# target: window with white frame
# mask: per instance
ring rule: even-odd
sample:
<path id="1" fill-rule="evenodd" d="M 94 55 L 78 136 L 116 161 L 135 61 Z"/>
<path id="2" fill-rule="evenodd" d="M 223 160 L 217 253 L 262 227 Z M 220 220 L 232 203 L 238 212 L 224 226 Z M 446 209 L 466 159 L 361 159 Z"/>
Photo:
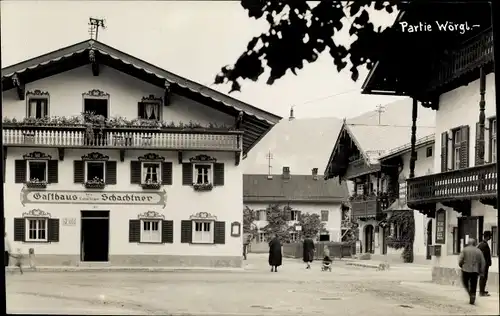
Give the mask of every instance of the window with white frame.
<path id="1" fill-rule="evenodd" d="M 196 163 L 193 166 L 194 183 L 197 184 L 208 184 L 212 183 L 213 175 L 213 171 L 212 164 Z"/>
<path id="2" fill-rule="evenodd" d="M 296 232 L 291 232 L 290 235 L 290 242 L 294 242 L 298 241 L 298 233 Z"/>
<path id="3" fill-rule="evenodd" d="M 28 101 L 28 107 L 27 111 L 28 113 L 28 117 L 33 118 L 43 118 L 49 115 L 48 110 L 48 98 L 30 98 Z"/>
<path id="4" fill-rule="evenodd" d="M 47 218 L 26 218 L 26 241 L 47 241 L 48 237 L 48 222 Z"/>
<path id="5" fill-rule="evenodd" d="M 161 182 L 160 163 L 158 162 L 143 162 L 142 165 L 142 183 L 157 183 Z"/>
<path id="6" fill-rule="evenodd" d="M 458 129 L 453 132 L 453 166 L 455 170 L 458 169 L 460 169 L 460 148 L 461 136 L 460 129 Z"/>
<path id="7" fill-rule="evenodd" d="M 266 242 L 267 240 L 266 236 L 264 232 L 259 232 L 258 235 L 258 241 L 261 242 Z"/>
<path id="8" fill-rule="evenodd" d="M 194 220 L 193 223 L 193 231 L 192 242 L 195 243 L 213 243 L 214 241 L 214 221 L 202 221 Z"/>
<path id="9" fill-rule="evenodd" d="M 47 181 L 48 175 L 47 160 L 28 160 L 27 167 L 27 181 L 37 180 L 40 181 Z"/>
<path id="10" fill-rule="evenodd" d="M 140 235 L 141 239 L 141 242 L 150 243 L 160 243 L 161 241 L 161 225 L 162 221 L 161 220 L 151 219 L 143 219 L 145 220 L 141 220 L 141 231 Z"/>
<path id="11" fill-rule="evenodd" d="M 496 154 L 497 148 L 496 150 L 497 145 L 496 132 L 496 118 L 490 120 L 490 152 L 491 162 L 496 162 Z"/>
<path id="12" fill-rule="evenodd" d="M 105 161 L 86 161 L 85 164 L 86 164 L 85 173 L 86 173 L 85 177 L 86 181 L 90 181 L 96 179 L 96 178 L 105 181 Z"/>
<path id="13" fill-rule="evenodd" d="M 293 210 L 291 212 L 291 220 L 293 221 L 297 221 L 299 220 L 300 212 L 301 211 Z"/>

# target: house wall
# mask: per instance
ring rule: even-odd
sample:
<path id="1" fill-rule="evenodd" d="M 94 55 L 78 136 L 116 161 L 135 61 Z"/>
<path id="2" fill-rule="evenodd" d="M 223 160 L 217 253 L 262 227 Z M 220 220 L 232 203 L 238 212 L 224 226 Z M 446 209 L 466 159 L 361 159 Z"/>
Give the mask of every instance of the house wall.
<path id="1" fill-rule="evenodd" d="M 11 242 L 11 247 L 27 253 L 30 248 L 34 248 L 38 263 L 50 265 L 78 265 L 80 257 L 81 210 L 106 210 L 110 211 L 109 240 L 109 249 L 110 263 L 116 265 L 137 265 L 148 266 L 159 265 L 216 266 L 220 264 L 228 266 L 241 266 L 242 237 L 231 237 L 231 222 L 242 223 L 242 174 L 240 169 L 234 165 L 234 157 L 233 153 L 205 152 L 225 164 L 225 186 L 217 186 L 210 192 L 195 192 L 191 186 L 182 186 L 182 165 L 178 163 L 176 152 L 155 152 L 173 163 L 173 184 L 162 186 L 166 193 L 166 205 L 109 205 L 87 204 L 21 204 L 20 194 L 24 184 L 14 183 L 14 159 L 22 159 L 23 154 L 34 151 L 40 151 L 58 158 L 57 149 L 47 148 L 9 148 L 6 164 L 6 182 L 4 186 L 5 198 L 5 207 L 6 231 L 9 236 L 14 236 L 14 218 L 21 217 L 23 212 L 38 208 L 50 213 L 52 218 L 59 218 L 61 223 L 59 242 L 45 243 Z M 129 220 L 138 218 L 139 214 L 147 211 L 156 211 L 165 216 L 165 220 L 172 220 L 174 225 L 174 243 L 162 244 L 147 244 L 129 243 Z M 215 215 L 218 221 L 225 221 L 225 244 L 205 244 L 201 245 L 181 243 L 181 220 L 189 220 L 189 216 L 202 211 Z M 125 153 L 125 162 L 120 162 L 118 150 L 98 150 L 103 154 L 108 155 L 112 161 L 117 161 L 117 185 L 106 185 L 102 192 L 117 191 L 125 193 L 144 192 L 138 184 L 130 184 L 130 162 L 147 153 L 147 151 L 130 150 Z M 49 184 L 46 190 L 62 190 L 89 191 L 80 184 L 73 183 L 73 160 L 80 160 L 81 156 L 93 150 L 67 149 L 64 161 L 59 161 L 58 168 L 59 178 L 57 183 Z M 76 226 L 63 226 L 62 218 L 76 218 Z M 184 163 L 191 157 L 201 153 L 195 152 L 184 152 Z"/>
<path id="2" fill-rule="evenodd" d="M 49 116 L 62 116 L 66 117 L 80 115 L 83 110 L 83 103 L 82 94 L 94 89 L 98 89 L 109 94 L 109 117 L 124 117 L 128 119 L 138 118 L 138 103 L 142 98 L 151 95 L 163 98 L 164 90 L 109 67 L 101 65 L 99 76 L 93 76 L 90 64 L 81 67 L 56 75 L 26 84 L 26 92 L 40 90 L 48 92 L 50 96 L 49 107 Z M 211 108 L 181 96 L 173 94 L 169 106 L 162 106 L 162 117 L 163 121 L 178 123 L 182 122 L 187 123 L 191 121 L 205 125 L 211 123 L 226 124 L 230 125 L 234 123 L 234 118 Z M 27 116 L 27 100 L 20 101 L 14 88 L 3 93 L 3 117 L 21 119 Z"/>
<path id="3" fill-rule="evenodd" d="M 462 125 L 469 125 L 469 166 L 474 167 L 476 122 L 479 120 L 479 102 L 480 98 L 479 89 L 479 79 L 466 85 L 446 93 L 440 96 L 440 107 L 436 114 L 436 148 L 441 148 L 441 133 Z M 459 283 L 457 268 L 458 255 L 453 254 L 453 243 L 452 228 L 457 226 L 457 219 L 460 214 L 455 211 L 438 203 L 437 209 L 442 208 L 446 210 L 446 242 L 442 247 L 442 253 L 441 257 L 437 257 L 433 256 L 434 267 L 433 272 L 433 280 L 444 283 Z M 471 216 L 484 216 L 484 230 L 491 230 L 491 226 L 497 226 L 498 218 L 498 211 L 492 207 L 481 203 L 477 200 L 472 200 Z M 485 113 L 486 119 L 495 115 L 495 83 L 494 74 L 492 73 L 486 76 Z M 494 257 L 490 271 L 490 278 L 488 282 L 498 285 L 498 257 Z M 439 153 L 434 159 L 434 170 L 440 173 L 441 163 Z M 488 161 L 489 153 L 488 142 L 487 141 L 485 157 Z M 436 228 L 434 220 L 433 227 L 434 242 Z M 449 157 L 449 166 L 451 166 L 451 154 Z M 485 139 L 488 139 L 486 130 Z M 451 152 L 451 145 L 448 151 Z"/>
<path id="4" fill-rule="evenodd" d="M 325 229 L 330 233 L 330 241 L 341 241 L 341 218 L 342 212 L 340 203 L 290 203 L 289 205 L 292 209 L 301 211 L 302 213 L 317 214 L 321 217 L 321 210 L 329 210 L 328 220 L 325 222 Z M 260 210 L 264 210 L 269 207 L 269 203 L 245 203 L 244 205 L 255 211 Z M 252 251 L 257 251 L 262 248 L 268 251 L 267 242 L 260 242 L 255 239 L 252 243 Z M 267 221 L 263 220 L 255 221 L 255 225 L 260 229 L 267 225 Z M 290 222 L 291 225 L 296 222 Z M 263 244 L 265 245 L 258 245 Z"/>

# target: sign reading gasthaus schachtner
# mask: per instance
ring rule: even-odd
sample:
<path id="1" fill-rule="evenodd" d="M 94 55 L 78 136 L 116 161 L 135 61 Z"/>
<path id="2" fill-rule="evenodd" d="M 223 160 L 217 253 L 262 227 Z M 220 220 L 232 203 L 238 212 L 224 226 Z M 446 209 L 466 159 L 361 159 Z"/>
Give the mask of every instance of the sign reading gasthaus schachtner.
<path id="1" fill-rule="evenodd" d="M 128 192 L 116 191 L 94 192 L 70 190 L 55 190 L 33 191 L 23 189 L 21 192 L 21 203 L 24 207 L 25 204 L 50 204 L 54 203 L 63 204 L 107 204 L 130 205 L 161 205 L 165 206 L 166 198 L 166 191 L 152 192 Z"/>

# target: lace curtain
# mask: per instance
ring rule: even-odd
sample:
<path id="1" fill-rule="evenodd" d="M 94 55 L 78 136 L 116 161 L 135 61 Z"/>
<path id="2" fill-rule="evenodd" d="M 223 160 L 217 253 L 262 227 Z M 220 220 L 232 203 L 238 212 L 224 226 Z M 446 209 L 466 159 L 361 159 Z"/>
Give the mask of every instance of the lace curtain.
<path id="1" fill-rule="evenodd" d="M 148 119 L 158 119 L 158 104 L 145 104 L 144 108 L 145 114 L 145 118 Z"/>

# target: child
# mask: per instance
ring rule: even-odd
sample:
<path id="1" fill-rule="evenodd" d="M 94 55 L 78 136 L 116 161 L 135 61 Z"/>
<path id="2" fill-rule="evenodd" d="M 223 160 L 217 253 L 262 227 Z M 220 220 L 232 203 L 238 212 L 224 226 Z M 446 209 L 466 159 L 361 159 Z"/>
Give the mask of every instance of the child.
<path id="1" fill-rule="evenodd" d="M 17 253 L 16 255 L 12 255 L 12 257 L 16 259 L 15 266 L 19 268 L 21 275 L 23 274 L 22 264 L 23 256 L 20 248 L 17 249 Z"/>

